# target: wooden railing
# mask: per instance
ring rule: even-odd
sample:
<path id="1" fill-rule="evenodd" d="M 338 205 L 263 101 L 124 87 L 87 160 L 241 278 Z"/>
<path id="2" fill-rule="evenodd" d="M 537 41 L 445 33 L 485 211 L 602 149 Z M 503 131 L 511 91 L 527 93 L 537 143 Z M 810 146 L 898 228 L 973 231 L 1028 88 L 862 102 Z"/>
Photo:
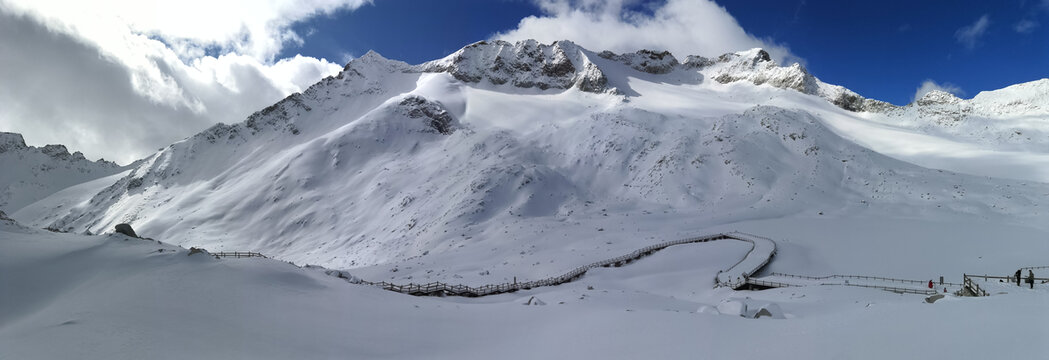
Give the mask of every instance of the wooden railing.
<path id="1" fill-rule="evenodd" d="M 432 295 L 441 296 L 447 295 L 456 296 L 477 297 L 525 290 L 538 287 L 559 285 L 578 279 L 591 269 L 598 267 L 618 267 L 652 254 L 657 251 L 676 245 L 731 239 L 754 242 L 754 238 L 766 240 L 772 243 L 773 249 L 768 257 L 761 259 L 760 265 L 743 272 L 749 276 L 768 264 L 775 252 L 774 241 L 752 235 L 734 232 L 675 240 L 647 246 L 624 255 L 578 267 L 558 276 L 532 281 L 492 284 L 475 287 L 459 284 L 453 285 L 441 282 L 434 282 L 423 284 L 397 284 L 384 281 L 380 282 L 367 281 L 354 277 L 343 271 L 327 270 L 328 274 L 342 278 L 351 283 L 375 286 L 391 291 L 418 296 Z M 924 285 L 928 281 L 857 275 L 830 275 L 821 277 L 789 274 L 772 272 L 769 276 L 777 276 L 822 281 L 830 279 L 850 279 L 883 281 L 893 283 Z M 960 286 L 964 295 L 975 296 L 989 296 L 988 292 L 980 287 L 972 278 L 1015 280 L 1013 276 L 1000 276 L 963 274 L 963 284 L 944 282 L 943 285 Z M 819 285 L 839 285 L 881 289 L 894 292 L 930 295 L 938 293 L 935 289 L 920 289 L 881 285 L 846 283 L 819 283 Z M 747 285 L 766 287 L 792 287 L 801 285 L 746 277 L 742 281 L 722 282 L 716 278 L 717 285 L 736 288 Z M 219 257 L 245 258 L 266 256 L 256 252 L 216 252 L 210 254 Z M 755 248 L 752 248 L 741 261 L 732 266 L 733 269 L 749 257 Z M 1021 269 L 1043 269 L 1049 266 L 1027 267 Z M 1034 278 L 1038 281 L 1049 282 L 1049 278 Z"/>
<path id="2" fill-rule="evenodd" d="M 831 275 L 819 277 L 811 276 L 787 274 L 772 272 L 769 276 L 777 276 L 797 278 L 813 280 L 842 279 L 850 279 L 873 280 L 890 282 L 895 283 L 906 283 L 923 285 L 927 283 L 928 281 L 891 278 L 874 276 L 854 275 Z M 943 282 L 942 285 L 957 286 L 962 286 L 962 284 Z M 936 284 L 940 284 L 937 281 Z"/>
<path id="3" fill-rule="evenodd" d="M 967 274 L 963 274 L 963 295 L 974 296 L 989 296 L 988 292 L 982 289 L 976 282 L 972 281 L 971 276 Z M 985 280 L 988 276 L 984 276 Z"/>
<path id="4" fill-rule="evenodd" d="M 933 295 L 939 292 L 933 289 L 924 289 L 904 288 L 888 286 L 877 285 L 863 284 L 845 283 L 843 284 L 835 284 L 838 285 L 851 286 L 858 287 L 871 288 L 885 290 L 894 292 L 899 293 L 906 293 L 928 295 Z"/>
<path id="5" fill-rule="evenodd" d="M 746 284 L 751 285 L 759 286 L 769 288 L 794 287 L 798 287 L 799 285 L 763 280 L 748 278 L 745 282 Z"/>
<path id="6" fill-rule="evenodd" d="M 267 257 L 257 252 L 212 252 L 211 255 L 218 257 L 246 258 L 255 257 L 260 257 L 265 258 Z"/>
<path id="7" fill-rule="evenodd" d="M 357 279 L 350 280 L 351 282 L 368 285 L 377 286 L 387 290 L 414 295 L 434 295 L 441 296 L 445 295 L 475 297 L 512 292 L 546 286 L 560 285 L 578 279 L 589 270 L 598 267 L 617 267 L 652 254 L 657 251 L 676 245 L 705 242 L 726 239 L 738 239 L 730 233 L 728 234 L 720 234 L 682 239 L 651 245 L 621 256 L 596 262 L 575 268 L 561 275 L 539 280 L 522 282 L 512 282 L 474 287 L 463 285 L 453 285 L 441 282 L 433 282 L 425 284 L 397 284 L 386 282 L 374 282 Z"/>

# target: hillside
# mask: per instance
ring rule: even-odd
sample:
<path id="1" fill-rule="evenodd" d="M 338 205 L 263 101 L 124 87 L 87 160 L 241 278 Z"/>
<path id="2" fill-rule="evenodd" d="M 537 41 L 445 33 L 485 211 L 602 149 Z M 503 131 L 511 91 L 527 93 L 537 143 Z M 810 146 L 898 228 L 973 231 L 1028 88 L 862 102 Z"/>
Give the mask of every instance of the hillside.
<path id="1" fill-rule="evenodd" d="M 820 81 L 798 65 L 779 67 L 760 49 L 708 58 L 689 56 L 681 63 L 672 54 L 642 50 L 632 54 L 596 53 L 565 41 L 549 45 L 527 42 L 479 42 L 439 60 L 413 66 L 369 53 L 349 63 L 343 71 L 234 125 L 220 124 L 158 152 L 114 183 L 83 190 L 80 203 L 48 202 L 13 214 L 22 222 L 76 232 L 104 233 L 120 222 L 131 222 L 141 234 L 185 246 L 199 246 L 214 250 L 250 250 L 291 261 L 345 269 L 376 265 L 367 275 L 398 271 L 395 278 L 468 279 L 491 274 L 535 274 L 535 262 L 547 261 L 560 248 L 581 246 L 616 252 L 647 241 L 738 221 L 799 216 L 854 216 L 1002 219 L 1007 223 L 1032 224 L 1045 217 L 1038 205 L 1049 193 L 1045 184 L 986 178 L 923 168 L 882 155 L 839 136 L 841 124 L 872 124 L 870 117 L 905 111 Z M 479 259 L 478 249 L 491 249 Z"/>

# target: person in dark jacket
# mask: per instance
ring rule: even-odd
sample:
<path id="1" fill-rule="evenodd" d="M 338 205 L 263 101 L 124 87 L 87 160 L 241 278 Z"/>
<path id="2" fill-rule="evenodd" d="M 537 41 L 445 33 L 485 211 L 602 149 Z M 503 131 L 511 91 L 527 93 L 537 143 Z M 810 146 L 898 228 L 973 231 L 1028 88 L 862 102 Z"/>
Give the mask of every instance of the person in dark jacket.
<path id="1" fill-rule="evenodd" d="M 1020 286 L 1021 276 L 1021 269 L 1018 269 L 1015 273 L 1015 279 L 1017 286 Z"/>
<path id="2" fill-rule="evenodd" d="M 1030 288 L 1033 289 L 1034 280 L 1034 276 L 1033 272 L 1034 271 L 1029 269 L 1029 273 L 1027 277 L 1027 282 L 1030 284 Z"/>

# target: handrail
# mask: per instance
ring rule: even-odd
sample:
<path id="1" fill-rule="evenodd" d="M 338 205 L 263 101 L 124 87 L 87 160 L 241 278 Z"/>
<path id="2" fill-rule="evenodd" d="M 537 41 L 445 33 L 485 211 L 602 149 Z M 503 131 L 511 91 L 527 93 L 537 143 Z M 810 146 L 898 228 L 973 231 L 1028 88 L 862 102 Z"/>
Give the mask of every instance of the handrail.
<path id="1" fill-rule="evenodd" d="M 212 252 L 211 255 L 218 257 L 226 257 L 241 258 L 258 257 L 267 258 L 263 254 L 256 252 Z"/>
<path id="2" fill-rule="evenodd" d="M 963 274 L 964 290 L 973 296 L 989 296 L 988 292 L 984 290 L 975 282 L 971 278 L 976 276 Z M 988 276 L 984 276 L 985 280 Z"/>
<path id="3" fill-rule="evenodd" d="M 381 287 L 387 290 L 414 295 L 450 295 L 476 297 L 511 292 L 538 287 L 558 285 L 576 280 L 589 270 L 598 267 L 620 266 L 671 246 L 684 244 L 706 242 L 715 240 L 734 239 L 753 243 L 755 238 L 765 240 L 772 246 L 774 255 L 775 243 L 765 238 L 738 232 L 715 234 L 669 241 L 644 247 L 624 255 L 578 267 L 560 275 L 539 280 L 498 284 L 492 284 L 476 287 L 472 287 L 464 285 L 452 285 L 440 282 L 435 282 L 427 284 L 416 284 L 412 283 L 401 285 L 385 282 L 373 282 L 350 277 L 348 281 L 355 283 Z M 753 269 L 746 269 L 744 273 L 749 276 L 768 263 L 770 257 L 762 258 L 760 265 Z M 721 285 L 742 285 L 717 282 Z M 733 266 L 739 265 L 742 261 Z"/>
<path id="4" fill-rule="evenodd" d="M 742 269 L 740 281 L 721 281 L 722 274 L 730 275 L 722 270 L 715 279 L 716 286 L 729 286 L 735 289 L 745 285 L 752 285 L 770 287 L 795 287 L 800 285 L 768 280 L 757 279 L 749 277 L 768 264 L 776 252 L 775 242 L 769 239 L 739 232 L 730 232 L 676 240 L 650 245 L 620 256 L 595 262 L 575 268 L 557 276 L 532 281 L 492 284 L 475 287 L 459 284 L 453 285 L 441 282 L 434 282 L 423 284 L 395 284 L 384 281 L 374 282 L 357 278 L 342 271 L 328 270 L 328 274 L 342 278 L 351 283 L 376 286 L 386 290 L 419 296 L 424 295 L 445 295 L 477 297 L 530 289 L 538 287 L 560 285 L 577 279 L 593 268 L 600 267 L 621 266 L 671 246 L 677 245 L 730 239 L 751 242 L 751 248 L 743 258 L 729 268 L 734 272 L 736 267 L 746 262 L 758 247 L 756 239 L 764 240 L 763 246 L 771 246 L 768 256 L 763 256 L 758 264 L 752 268 Z M 861 279 L 925 285 L 926 281 L 859 275 L 843 275 L 837 274 L 818 277 L 773 272 L 769 275 L 822 281 L 829 279 Z M 989 296 L 988 292 L 980 287 L 972 278 L 997 279 L 1016 279 L 1010 276 L 996 276 L 963 274 L 963 284 L 945 282 L 941 284 L 962 287 L 963 291 L 976 296 Z M 901 293 L 924 294 L 935 294 L 939 292 L 931 289 L 919 289 L 879 285 L 846 283 L 822 283 L 818 285 L 840 285 L 880 289 Z M 259 252 L 216 252 L 211 254 L 218 257 L 266 257 Z M 1049 268 L 1049 265 L 1039 267 L 1026 267 L 1020 269 L 1032 269 Z M 1036 280 L 1049 280 L 1049 278 L 1036 278 Z"/>
<path id="5" fill-rule="evenodd" d="M 798 275 L 773 272 L 768 275 L 771 276 L 777 276 L 799 278 L 813 280 L 823 280 L 835 278 L 848 279 L 858 279 L 877 280 L 893 282 L 923 284 L 927 283 L 927 281 L 917 280 L 913 280 L 893 278 L 873 276 L 857 275 L 838 275 L 838 274 L 819 277 L 814 276 Z M 957 286 L 961 286 L 962 284 L 947 282 L 943 282 L 942 285 Z"/>

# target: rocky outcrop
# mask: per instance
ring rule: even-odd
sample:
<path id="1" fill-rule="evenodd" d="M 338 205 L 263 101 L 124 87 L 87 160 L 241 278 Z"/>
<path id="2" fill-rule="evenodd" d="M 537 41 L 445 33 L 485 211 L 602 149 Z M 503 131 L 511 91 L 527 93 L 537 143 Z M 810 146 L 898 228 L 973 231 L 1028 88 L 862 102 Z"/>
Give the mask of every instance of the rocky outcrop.
<path id="1" fill-rule="evenodd" d="M 578 88 L 583 91 L 599 93 L 607 90 L 607 79 L 598 67 L 590 63 L 586 51 L 569 41 L 559 41 L 549 45 L 540 44 L 533 40 L 511 43 L 504 41 L 482 41 L 469 45 L 445 58 L 416 66 L 414 70 L 425 72 L 447 72 L 460 81 L 471 83 L 487 82 L 496 85 L 508 84 L 520 88 L 536 88 L 541 90 Z"/>
<path id="2" fill-rule="evenodd" d="M 430 101 L 422 97 L 413 95 L 404 98 L 398 105 L 403 113 L 408 117 L 414 119 L 423 119 L 424 128 L 445 135 L 451 134 L 459 126 L 452 115 L 439 103 Z"/>
<path id="3" fill-rule="evenodd" d="M 813 95 L 817 94 L 819 87 L 819 81 L 802 66 L 796 63 L 787 67 L 778 66 L 771 58 L 767 52 L 761 49 L 753 49 L 745 52 L 724 54 L 715 61 L 716 69 L 712 76 L 715 81 L 724 84 L 740 81 L 747 81 L 757 85 L 767 84 L 779 88 L 792 89 L 804 93 Z"/>
<path id="4" fill-rule="evenodd" d="M 127 236 L 134 237 L 138 237 L 138 236 L 130 225 L 126 223 L 116 224 L 114 231 L 117 233 L 123 234 Z"/>
<path id="5" fill-rule="evenodd" d="M 657 52 L 650 50 L 640 50 L 634 53 L 618 55 L 609 51 L 604 51 L 598 55 L 603 58 L 623 63 L 638 71 L 653 74 L 665 74 L 674 70 L 679 64 L 678 60 L 668 51 Z"/>
<path id="6" fill-rule="evenodd" d="M 9 151 L 18 150 L 29 149 L 25 142 L 21 134 L 16 133 L 4 132 L 0 132 L 0 153 Z"/>

